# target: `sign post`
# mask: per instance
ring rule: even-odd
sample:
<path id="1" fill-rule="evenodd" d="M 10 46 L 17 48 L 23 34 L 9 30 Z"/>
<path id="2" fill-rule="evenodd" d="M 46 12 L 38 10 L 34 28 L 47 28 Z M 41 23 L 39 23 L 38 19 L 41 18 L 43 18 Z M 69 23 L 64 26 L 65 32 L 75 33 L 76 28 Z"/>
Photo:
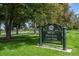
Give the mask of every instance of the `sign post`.
<path id="1" fill-rule="evenodd" d="M 43 41 L 42 43 L 43 39 L 43 29 L 44 28 L 40 27 L 39 32 L 39 37 L 40 35 L 39 41 L 39 45 L 42 46 Z"/>
<path id="2" fill-rule="evenodd" d="M 66 27 L 63 27 L 63 50 L 66 50 Z"/>

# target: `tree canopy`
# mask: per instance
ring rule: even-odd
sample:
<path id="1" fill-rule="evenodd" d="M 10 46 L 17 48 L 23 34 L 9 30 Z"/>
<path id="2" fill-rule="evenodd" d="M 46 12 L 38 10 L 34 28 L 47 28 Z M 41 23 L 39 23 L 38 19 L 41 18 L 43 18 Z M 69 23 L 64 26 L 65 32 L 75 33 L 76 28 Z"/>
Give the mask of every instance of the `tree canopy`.
<path id="1" fill-rule="evenodd" d="M 63 26 L 64 25 L 69 27 L 70 21 L 71 23 L 71 19 L 72 13 L 74 16 L 74 13 L 70 11 L 69 10 L 70 7 L 69 6 L 67 3 L 28 3 L 30 4 L 26 3 L 27 4 L 23 3 L 8 3 L 4 4 L 0 4 L 0 21 L 3 21 L 5 23 L 6 37 L 8 39 L 10 39 L 11 35 L 11 31 L 12 25 L 17 25 L 25 23 L 25 21 L 28 21 L 29 19 L 32 20 L 33 24 L 34 22 L 34 27 L 42 25 L 45 25 L 49 23 L 54 23 L 59 24 Z"/>

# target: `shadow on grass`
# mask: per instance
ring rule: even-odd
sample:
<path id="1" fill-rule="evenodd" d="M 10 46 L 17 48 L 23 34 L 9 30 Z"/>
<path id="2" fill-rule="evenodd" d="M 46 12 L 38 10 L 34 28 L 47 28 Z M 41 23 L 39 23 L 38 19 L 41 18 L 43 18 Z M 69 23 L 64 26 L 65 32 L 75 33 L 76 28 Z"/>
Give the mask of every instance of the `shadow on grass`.
<path id="1" fill-rule="evenodd" d="M 78 32 L 74 34 L 79 34 L 79 32 Z"/>
<path id="2" fill-rule="evenodd" d="M 40 37 L 36 36 L 31 35 L 33 36 L 29 35 L 18 35 L 20 36 L 14 35 L 16 36 L 12 36 L 11 41 L 9 42 L 4 41 L 3 39 L 6 39 L 4 37 L 0 38 L 0 50 L 9 49 L 11 50 L 16 49 L 22 46 L 26 46 L 26 47 L 34 45 L 38 45 L 36 44 L 39 43 L 39 38 Z M 48 43 L 54 44 L 61 45 L 61 43 L 56 41 L 56 42 L 51 41 Z M 2 41 L 1 42 L 1 40 L 2 40 Z"/>
<path id="3" fill-rule="evenodd" d="M 21 46 L 26 46 L 37 45 L 38 41 L 38 36 L 32 36 L 26 35 L 23 35 L 19 36 L 14 36 L 12 37 L 12 41 L 8 42 L 0 41 L 0 50 L 8 49 L 12 50 L 10 49 L 15 49 Z M 1 41 L 3 38 L 0 38 Z"/>

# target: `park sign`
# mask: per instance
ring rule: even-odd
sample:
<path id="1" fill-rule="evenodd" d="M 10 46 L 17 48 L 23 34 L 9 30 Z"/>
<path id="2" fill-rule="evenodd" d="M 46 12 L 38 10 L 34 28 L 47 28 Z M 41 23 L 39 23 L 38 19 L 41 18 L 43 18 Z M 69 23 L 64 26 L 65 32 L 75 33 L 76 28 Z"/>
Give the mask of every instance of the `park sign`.
<path id="1" fill-rule="evenodd" d="M 42 35 L 41 33 L 43 40 L 44 43 L 46 40 L 57 40 L 62 42 L 62 27 L 56 24 L 48 24 L 42 27 Z"/>
<path id="2" fill-rule="evenodd" d="M 40 40 L 39 41 L 40 45 L 44 44 L 47 40 L 51 41 L 55 41 L 53 40 L 57 41 L 61 41 L 59 42 L 63 43 L 63 48 L 65 51 L 66 47 L 66 28 L 63 27 L 57 24 L 48 24 L 44 26 L 40 26 L 39 31 Z"/>
<path id="3" fill-rule="evenodd" d="M 62 30 L 61 26 L 54 24 L 49 24 L 44 28 L 42 28 L 47 30 L 43 32 L 45 36 L 45 39 L 51 40 L 55 40 L 62 41 Z"/>

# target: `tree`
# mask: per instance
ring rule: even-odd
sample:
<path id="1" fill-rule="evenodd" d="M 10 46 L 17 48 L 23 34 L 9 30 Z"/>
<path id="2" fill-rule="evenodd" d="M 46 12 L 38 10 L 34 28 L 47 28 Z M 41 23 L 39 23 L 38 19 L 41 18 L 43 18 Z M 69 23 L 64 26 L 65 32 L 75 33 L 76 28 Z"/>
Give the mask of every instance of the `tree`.
<path id="1" fill-rule="evenodd" d="M 22 13 L 24 10 L 21 9 L 24 9 L 24 5 L 23 4 L 2 4 L 3 9 L 2 10 L 4 11 L 2 13 L 5 13 L 3 14 L 5 19 L 2 20 L 5 22 L 6 39 L 9 40 L 11 39 L 11 29 L 12 29 L 12 24 L 16 22 L 16 23 L 24 22 L 24 18 L 25 16 L 23 16 L 23 13 Z M 22 12 L 21 12 L 22 11 Z M 22 19 L 22 20 L 21 20 Z"/>

